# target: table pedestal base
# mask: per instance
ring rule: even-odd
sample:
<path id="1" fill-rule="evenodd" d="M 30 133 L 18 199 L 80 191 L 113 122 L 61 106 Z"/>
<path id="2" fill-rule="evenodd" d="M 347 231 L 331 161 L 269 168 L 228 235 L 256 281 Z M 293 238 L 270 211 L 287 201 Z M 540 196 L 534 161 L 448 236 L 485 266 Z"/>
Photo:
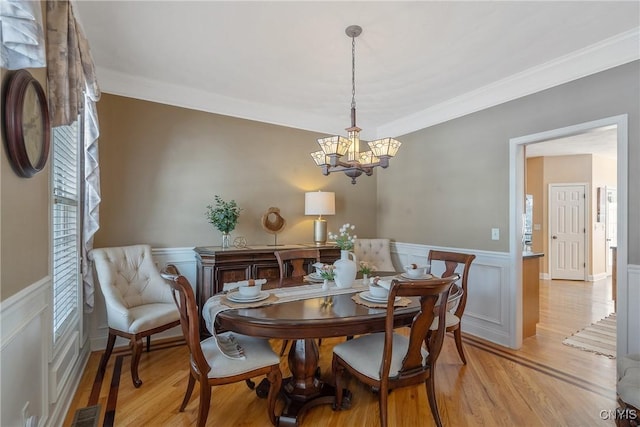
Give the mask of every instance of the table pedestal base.
<path id="1" fill-rule="evenodd" d="M 314 396 L 310 396 L 305 400 L 298 400 L 287 395 L 286 388 L 283 388 L 283 395 L 285 399 L 285 406 L 282 413 L 279 417 L 278 427 L 297 427 L 302 417 L 306 411 L 316 406 L 325 404 L 330 405 L 334 405 L 335 395 L 335 387 L 320 381 L 318 394 Z M 341 409 L 349 409 L 351 405 L 351 395 L 350 391 L 345 389 L 343 393 L 343 403 Z"/>

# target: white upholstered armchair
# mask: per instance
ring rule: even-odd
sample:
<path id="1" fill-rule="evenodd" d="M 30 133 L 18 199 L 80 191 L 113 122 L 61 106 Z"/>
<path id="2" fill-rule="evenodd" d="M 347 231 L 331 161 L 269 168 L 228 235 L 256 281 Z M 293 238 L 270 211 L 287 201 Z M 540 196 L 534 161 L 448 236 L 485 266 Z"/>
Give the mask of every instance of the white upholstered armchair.
<path id="1" fill-rule="evenodd" d="M 369 239 L 361 239 L 359 238 L 355 240 L 353 251 L 358 262 L 362 261 L 366 261 L 376 266 L 378 271 L 392 272 L 396 270 L 392 262 L 390 248 L 390 239 L 383 238 Z"/>
<path id="2" fill-rule="evenodd" d="M 98 281 L 105 300 L 109 330 L 108 343 L 98 369 L 104 372 L 115 343 L 117 335 L 129 339 L 132 350 L 131 373 L 134 386 L 139 388 L 142 383 L 138 375 L 138 366 L 142 349 L 142 338 L 147 338 L 147 352 L 150 345 L 150 335 L 172 328 L 180 324 L 179 314 L 174 302 L 170 285 L 162 277 L 153 262 L 150 245 L 135 245 L 131 246 L 93 249 L 90 255 L 94 263 Z"/>

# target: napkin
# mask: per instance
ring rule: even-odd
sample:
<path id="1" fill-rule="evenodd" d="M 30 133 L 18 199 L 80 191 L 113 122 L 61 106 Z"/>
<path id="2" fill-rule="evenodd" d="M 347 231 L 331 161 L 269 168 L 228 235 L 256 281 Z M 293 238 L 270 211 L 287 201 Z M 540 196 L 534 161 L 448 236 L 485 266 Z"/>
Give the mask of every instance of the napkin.
<path id="1" fill-rule="evenodd" d="M 217 345 L 223 355 L 231 359 L 246 359 L 244 352 L 244 350 L 237 341 L 232 333 L 228 332 L 223 334 L 216 334 L 215 336 Z"/>
<path id="2" fill-rule="evenodd" d="M 378 279 L 377 283 L 376 284 L 384 288 L 388 291 L 390 290 L 392 280 L 388 280 Z"/>
<path id="3" fill-rule="evenodd" d="M 224 283 L 223 286 L 223 291 L 229 291 L 244 286 L 248 286 L 249 282 L 249 280 L 246 280 L 242 281 Z M 266 283 L 268 279 L 255 279 L 254 281 L 255 285 L 261 285 Z"/>

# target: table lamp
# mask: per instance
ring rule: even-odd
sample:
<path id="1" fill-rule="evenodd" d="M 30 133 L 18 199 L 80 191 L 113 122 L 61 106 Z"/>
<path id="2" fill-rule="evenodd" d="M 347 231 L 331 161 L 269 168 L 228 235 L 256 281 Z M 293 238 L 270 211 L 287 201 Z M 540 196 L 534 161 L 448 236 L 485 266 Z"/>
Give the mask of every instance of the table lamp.
<path id="1" fill-rule="evenodd" d="M 322 245 L 326 243 L 327 239 L 327 221 L 321 217 L 324 215 L 335 215 L 335 192 L 326 192 L 318 191 L 316 192 L 309 192 L 305 193 L 305 215 L 320 215 L 317 219 L 314 220 L 314 241 L 317 246 Z"/>

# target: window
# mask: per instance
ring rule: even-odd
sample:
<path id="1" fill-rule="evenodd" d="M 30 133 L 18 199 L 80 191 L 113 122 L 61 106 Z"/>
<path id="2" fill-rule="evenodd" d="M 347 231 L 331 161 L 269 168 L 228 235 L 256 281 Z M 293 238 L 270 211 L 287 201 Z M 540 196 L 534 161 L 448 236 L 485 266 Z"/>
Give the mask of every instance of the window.
<path id="1" fill-rule="evenodd" d="M 53 129 L 52 158 L 52 217 L 53 245 L 52 252 L 53 274 L 53 323 L 54 345 L 63 334 L 66 328 L 78 314 L 79 308 L 80 282 L 80 237 L 81 233 L 80 208 L 80 190 L 79 181 L 80 159 L 78 151 L 80 144 L 79 121 L 67 126 L 60 126 Z"/>

